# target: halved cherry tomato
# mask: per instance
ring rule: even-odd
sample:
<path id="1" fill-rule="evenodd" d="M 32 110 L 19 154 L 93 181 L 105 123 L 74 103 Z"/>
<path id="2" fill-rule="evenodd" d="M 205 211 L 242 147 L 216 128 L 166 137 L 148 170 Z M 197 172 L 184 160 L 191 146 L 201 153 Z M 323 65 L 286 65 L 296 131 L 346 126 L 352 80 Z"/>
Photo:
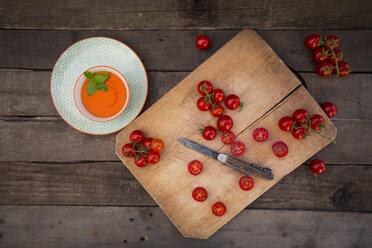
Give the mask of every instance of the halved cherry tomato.
<path id="1" fill-rule="evenodd" d="M 305 118 L 309 116 L 309 114 L 306 110 L 302 109 L 298 109 L 294 111 L 293 116 L 292 116 L 294 120 L 298 123 L 304 124 L 306 122 Z"/>
<path id="2" fill-rule="evenodd" d="M 133 147 L 133 144 L 132 143 L 128 143 L 124 145 L 122 149 L 122 154 L 126 157 L 133 157 L 135 156 L 133 150 L 132 152 Z"/>
<path id="3" fill-rule="evenodd" d="M 208 140 L 212 140 L 216 137 L 217 133 L 216 129 L 214 127 L 210 126 L 208 126 L 204 127 L 205 128 L 199 130 L 202 135 L 204 139 Z"/>
<path id="4" fill-rule="evenodd" d="M 320 46 L 319 42 L 321 39 L 322 38 L 318 35 L 316 34 L 312 34 L 308 36 L 305 40 L 305 45 L 307 48 L 312 50 L 318 48 Z"/>
<path id="5" fill-rule="evenodd" d="M 337 108 L 335 104 L 331 102 L 326 102 L 322 104 L 321 107 L 328 117 L 330 118 L 336 115 L 337 111 Z"/>
<path id="6" fill-rule="evenodd" d="M 239 181 L 239 185 L 242 190 L 247 191 L 251 190 L 254 186 L 254 182 L 253 178 L 247 175 L 243 176 L 242 176 Z"/>
<path id="7" fill-rule="evenodd" d="M 233 110 L 237 109 L 238 107 L 242 108 L 243 103 L 240 103 L 240 98 L 236 95 L 232 94 L 232 95 L 227 96 L 224 101 L 225 105 L 228 109 Z"/>
<path id="8" fill-rule="evenodd" d="M 138 130 L 134 130 L 133 133 L 132 131 L 129 137 L 132 143 L 134 142 L 141 143 L 142 143 L 144 139 L 144 135 L 142 131 Z"/>
<path id="9" fill-rule="evenodd" d="M 222 115 L 218 118 L 217 122 L 217 126 L 219 130 L 224 131 L 229 131 L 233 126 L 233 121 L 231 117 L 227 115 Z"/>
<path id="10" fill-rule="evenodd" d="M 153 138 L 149 137 L 147 138 L 145 138 L 142 144 L 145 148 L 150 147 L 151 147 L 151 145 Z"/>
<path id="11" fill-rule="evenodd" d="M 222 136 L 221 134 L 221 139 L 223 144 L 228 145 L 232 143 L 233 141 L 234 143 L 235 138 L 235 134 L 231 131 L 225 131 L 227 132 L 223 132 Z"/>
<path id="12" fill-rule="evenodd" d="M 259 142 L 263 142 L 267 140 L 269 135 L 268 131 L 267 130 L 267 129 L 260 127 L 262 128 L 256 128 L 253 132 L 253 137 L 255 141 Z"/>
<path id="13" fill-rule="evenodd" d="M 146 158 L 144 157 L 142 157 L 138 159 L 134 158 L 135 162 L 135 164 L 139 167 L 144 167 L 146 166 L 148 162 Z"/>
<path id="14" fill-rule="evenodd" d="M 206 92 L 210 94 L 213 90 L 213 86 L 212 86 L 211 82 L 207 81 L 208 80 L 205 80 L 201 81 L 198 85 L 198 91 L 201 95 L 206 96 Z M 203 91 L 203 87 L 201 86 L 204 86 L 206 91 L 207 92 Z"/>
<path id="15" fill-rule="evenodd" d="M 198 187 L 194 189 L 192 193 L 192 196 L 195 201 L 202 202 L 206 200 L 208 196 L 208 194 L 205 188 L 201 187 Z"/>
<path id="16" fill-rule="evenodd" d="M 281 130 L 286 131 L 291 131 L 291 128 L 294 123 L 295 122 L 293 118 L 286 116 L 284 117 L 282 117 L 279 121 L 279 126 Z"/>
<path id="17" fill-rule="evenodd" d="M 219 89 L 215 89 L 214 92 L 214 96 L 213 100 L 215 103 L 219 103 L 223 101 L 225 96 L 224 91 L 218 88 Z"/>
<path id="18" fill-rule="evenodd" d="M 325 172 L 326 170 L 326 165 L 323 160 L 317 159 L 315 159 L 311 161 L 309 166 L 311 171 L 314 173 L 319 174 L 321 174 Z"/>
<path id="19" fill-rule="evenodd" d="M 336 56 L 337 60 L 337 62 L 339 62 L 343 59 L 344 55 L 343 52 L 337 49 L 334 49 L 334 52 Z M 335 57 L 332 53 L 330 53 L 328 59 L 328 61 L 332 63 L 333 64 L 337 63 L 335 62 Z"/>
<path id="20" fill-rule="evenodd" d="M 293 137 L 297 139 L 303 139 L 304 137 L 304 133 L 308 133 L 309 131 L 304 127 L 300 128 L 291 130 L 293 131 L 291 132 Z"/>
<path id="21" fill-rule="evenodd" d="M 204 111 L 206 111 L 212 108 L 212 106 L 210 102 L 207 102 L 206 104 L 205 99 L 204 97 L 200 97 L 197 102 L 197 108 L 198 106 L 199 110 Z"/>
<path id="22" fill-rule="evenodd" d="M 221 202 L 217 202 L 212 206 L 212 210 L 213 214 L 219 217 L 224 215 L 226 213 L 226 209 L 227 210 L 225 205 Z"/>
<path id="23" fill-rule="evenodd" d="M 196 38 L 195 42 L 196 46 L 199 50 L 205 50 L 209 48 L 210 44 L 210 42 L 211 42 L 209 37 L 205 35 L 198 35 Z"/>
<path id="24" fill-rule="evenodd" d="M 188 170 L 190 174 L 194 175 L 198 175 L 202 172 L 203 168 L 203 166 L 201 162 L 197 160 L 193 160 L 189 162 L 188 166 Z"/>
<path id="25" fill-rule="evenodd" d="M 243 143 L 239 141 L 236 141 L 232 143 L 230 147 L 231 153 L 235 156 L 241 156 L 245 151 L 245 147 L 244 143 Z"/>
<path id="26" fill-rule="evenodd" d="M 338 66 L 340 72 L 338 76 L 338 77 L 342 77 L 346 76 L 351 72 L 350 65 L 348 63 L 344 62 L 340 62 L 339 61 Z M 332 71 L 337 75 L 337 70 Z"/>
<path id="27" fill-rule="evenodd" d="M 164 142 L 160 139 L 156 138 L 152 140 L 151 145 L 152 150 L 154 150 L 156 152 L 160 152 L 162 151 L 164 147 Z"/>
<path id="28" fill-rule="evenodd" d="M 339 43 L 340 42 L 338 37 L 334 35 L 331 35 L 325 38 L 326 41 L 330 41 L 331 43 L 330 45 L 324 44 L 324 47 L 327 48 L 331 47 L 336 48 L 338 47 Z"/>
<path id="29" fill-rule="evenodd" d="M 147 161 L 152 164 L 155 164 L 159 162 L 160 160 L 160 153 L 153 150 L 150 150 L 148 154 Z"/>
<path id="30" fill-rule="evenodd" d="M 281 141 L 277 141 L 279 142 L 275 142 L 272 146 L 272 149 L 274 153 L 277 157 L 285 157 L 288 153 L 289 150 L 287 145 L 283 142 Z"/>
<path id="31" fill-rule="evenodd" d="M 322 126 L 323 127 L 324 127 L 325 121 L 325 120 L 321 115 L 317 114 L 314 115 L 310 117 L 311 123 L 311 129 L 316 130 L 320 130 Z"/>
<path id="32" fill-rule="evenodd" d="M 327 61 L 319 63 L 316 70 L 318 75 L 322 77 L 327 77 L 331 75 L 334 69 L 334 65 L 331 63 Z"/>
<path id="33" fill-rule="evenodd" d="M 211 108 L 210 111 L 213 116 L 217 117 L 221 116 L 224 112 L 224 108 L 220 104 L 216 103 L 215 105 L 215 109 Z"/>
<path id="34" fill-rule="evenodd" d="M 318 48 L 315 50 L 314 51 L 312 55 L 313 60 L 318 63 L 325 61 L 326 61 L 329 56 L 329 51 L 327 49 L 323 48 Z"/>

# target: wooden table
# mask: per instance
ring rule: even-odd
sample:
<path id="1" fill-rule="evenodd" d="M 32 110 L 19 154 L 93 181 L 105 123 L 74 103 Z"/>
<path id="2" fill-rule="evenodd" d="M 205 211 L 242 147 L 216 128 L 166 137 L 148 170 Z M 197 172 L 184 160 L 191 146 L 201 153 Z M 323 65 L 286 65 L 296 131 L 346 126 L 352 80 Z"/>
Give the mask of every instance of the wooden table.
<path id="1" fill-rule="evenodd" d="M 327 1 L 320 7 L 313 1 L 250 1 L 227 0 L 209 1 L 136 0 L 124 1 L 46 1 L 0 1 L 0 247 L 239 247 L 372 247 L 372 241 L 372 140 L 372 2 L 368 0 L 354 1 Z M 51 71 L 58 57 L 70 44 L 86 37 L 105 36 L 117 39 L 131 46 L 143 60 L 149 76 L 149 92 L 145 110 L 243 28 L 254 28 L 286 63 L 298 71 L 305 80 L 311 93 L 318 102 L 333 101 L 340 111 L 333 120 L 338 129 L 337 145 L 330 145 L 315 156 L 327 162 L 327 171 L 322 176 L 310 173 L 307 162 L 294 171 L 243 211 L 208 240 L 186 239 L 180 234 L 150 197 L 114 154 L 115 135 L 93 136 L 80 133 L 70 127 L 58 115 L 50 99 L 49 82 Z M 353 73 L 345 78 L 321 78 L 316 75 L 310 52 L 302 45 L 305 37 L 314 32 L 323 35 L 335 34 L 341 38 L 341 48 L 345 53 L 345 60 L 351 64 Z M 212 41 L 211 49 L 201 52 L 195 48 L 194 41 L 200 30 L 206 30 Z"/>

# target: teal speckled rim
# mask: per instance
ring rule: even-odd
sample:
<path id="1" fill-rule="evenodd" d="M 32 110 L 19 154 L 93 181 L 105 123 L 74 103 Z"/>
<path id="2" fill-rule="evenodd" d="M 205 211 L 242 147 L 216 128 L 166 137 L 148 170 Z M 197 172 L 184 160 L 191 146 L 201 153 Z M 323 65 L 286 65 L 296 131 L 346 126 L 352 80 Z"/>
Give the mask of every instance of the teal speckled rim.
<path id="1" fill-rule="evenodd" d="M 101 135 L 117 132 L 126 126 L 136 118 L 142 109 L 146 100 L 148 89 L 148 78 L 143 63 L 135 52 L 125 44 L 115 39 L 104 37 L 93 37 L 78 41 L 65 50 L 55 64 L 51 77 L 51 96 L 56 109 L 62 118 L 71 126 L 79 131 L 90 134 Z M 103 122 L 97 122 L 87 118 L 79 112 L 74 102 L 74 86 L 78 77 L 86 70 L 97 65 L 105 65 L 114 68 L 124 75 L 128 82 L 131 96 L 127 107 L 123 113 L 117 118 L 111 121 Z"/>

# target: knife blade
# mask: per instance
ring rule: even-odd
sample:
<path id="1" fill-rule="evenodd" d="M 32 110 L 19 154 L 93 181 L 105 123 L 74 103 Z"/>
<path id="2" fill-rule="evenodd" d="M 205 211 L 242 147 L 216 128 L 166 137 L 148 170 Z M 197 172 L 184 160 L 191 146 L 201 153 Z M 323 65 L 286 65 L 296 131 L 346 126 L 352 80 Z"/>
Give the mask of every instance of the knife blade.
<path id="1" fill-rule="evenodd" d="M 219 161 L 225 165 L 242 173 L 248 175 L 252 174 L 268 180 L 273 180 L 274 176 L 272 173 L 270 168 L 265 168 L 255 164 L 250 163 L 216 151 L 192 141 L 184 138 L 179 138 L 178 141 L 183 145 L 187 147 L 205 155 L 211 158 Z"/>

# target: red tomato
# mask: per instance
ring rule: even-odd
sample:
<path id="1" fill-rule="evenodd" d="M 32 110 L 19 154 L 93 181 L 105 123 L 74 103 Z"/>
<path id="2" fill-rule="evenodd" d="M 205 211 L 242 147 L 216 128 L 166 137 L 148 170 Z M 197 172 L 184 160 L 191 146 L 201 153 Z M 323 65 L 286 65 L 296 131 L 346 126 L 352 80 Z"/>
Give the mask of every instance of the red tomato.
<path id="1" fill-rule="evenodd" d="M 217 202 L 212 206 L 212 210 L 213 214 L 219 217 L 224 215 L 226 213 L 226 209 L 227 210 L 225 205 L 221 202 Z"/>
<path id="2" fill-rule="evenodd" d="M 323 161 L 319 159 L 315 159 L 310 162 L 310 169 L 313 173 L 320 174 L 324 173 L 326 170 L 326 165 Z"/>
<path id="3" fill-rule="evenodd" d="M 212 106 L 210 102 L 206 103 L 205 101 L 205 97 L 200 97 L 197 102 L 197 108 L 198 106 L 199 110 L 204 111 L 206 111 L 212 108 Z"/>
<path id="4" fill-rule="evenodd" d="M 208 126 L 204 127 L 205 128 L 199 130 L 202 135 L 204 139 L 208 140 L 212 140 L 216 137 L 217 133 L 216 129 L 214 127 L 210 126 Z"/>
<path id="5" fill-rule="evenodd" d="M 272 149 L 274 153 L 277 157 L 285 157 L 288 153 L 289 150 L 287 145 L 283 142 L 281 141 L 277 141 L 279 142 L 275 142 L 272 146 Z"/>
<path id="6" fill-rule="evenodd" d="M 236 141 L 232 143 L 230 147 L 231 153 L 235 156 L 241 156 L 245 151 L 245 147 L 244 143 L 243 143 L 239 141 Z"/>
<path id="7" fill-rule="evenodd" d="M 193 160 L 189 162 L 188 166 L 188 170 L 190 174 L 194 175 L 198 175 L 202 172 L 203 168 L 203 166 L 201 162 L 197 160 Z"/>
<path id="8" fill-rule="evenodd" d="M 195 201 L 202 202 L 206 200 L 208 196 L 208 194 L 205 188 L 201 187 L 198 187 L 194 189 L 192 193 L 192 196 Z"/>
<path id="9" fill-rule="evenodd" d="M 330 118 L 336 115 L 337 111 L 337 108 L 335 104 L 330 102 L 326 102 L 322 104 L 321 107 L 328 117 Z"/>
<path id="10" fill-rule="evenodd" d="M 236 95 L 232 94 L 232 95 L 227 96 L 224 101 L 225 105 L 228 109 L 233 110 L 237 109 L 238 107 L 242 108 L 243 103 L 240 103 L 240 98 Z"/>
<path id="11" fill-rule="evenodd" d="M 331 63 L 327 61 L 325 62 L 323 62 L 319 64 L 318 65 L 316 71 L 317 69 L 317 74 L 322 77 L 327 77 L 332 74 L 332 73 L 334 69 L 334 65 Z"/>
<path id="12" fill-rule="evenodd" d="M 210 111 L 213 116 L 217 117 L 221 116 L 224 112 L 224 108 L 220 104 L 216 103 L 215 105 L 215 109 L 211 108 Z"/>
<path id="13" fill-rule="evenodd" d="M 152 164 L 155 164 L 159 162 L 160 160 L 160 153 L 153 150 L 150 150 L 148 154 L 147 161 Z"/>
<path id="14" fill-rule="evenodd" d="M 306 110 L 302 109 L 298 109 L 294 111 L 293 116 L 292 116 L 294 120 L 298 123 L 302 123 L 300 124 L 306 123 L 306 122 L 305 118 L 309 116 L 309 114 Z"/>
<path id="15" fill-rule="evenodd" d="M 316 34 L 312 34 L 308 36 L 305 40 L 305 45 L 307 48 L 312 50 L 318 48 L 320 46 L 319 42 L 321 39 L 322 38 L 318 35 Z"/>
<path id="16" fill-rule="evenodd" d="M 152 150 L 156 152 L 160 152 L 162 151 L 164 147 L 164 142 L 160 139 L 156 138 L 152 140 L 151 145 Z"/>
<path id="17" fill-rule="evenodd" d="M 338 62 L 338 67 L 340 72 L 338 76 L 338 77 L 342 77 L 346 76 L 351 72 L 350 65 L 348 63 L 344 62 L 340 62 L 339 64 Z M 337 70 L 332 71 L 337 75 Z"/>
<path id="18" fill-rule="evenodd" d="M 196 37 L 195 43 L 197 48 L 201 50 L 205 50 L 209 48 L 210 44 L 210 38 L 208 36 L 204 35 L 200 35 Z"/>
<path id="19" fill-rule="evenodd" d="M 295 122 L 293 118 L 286 116 L 284 117 L 282 117 L 279 121 L 279 126 L 281 130 L 286 131 L 291 131 L 291 128 L 294 123 Z"/>
<path id="20" fill-rule="evenodd" d="M 263 142 L 267 140 L 269 135 L 268 131 L 266 130 L 268 129 L 262 128 L 256 128 L 253 132 L 253 137 L 255 141 L 259 142 Z"/>
<path id="21" fill-rule="evenodd" d="M 318 63 L 325 61 L 326 61 L 329 55 L 329 51 L 323 48 L 318 48 L 315 50 L 314 51 L 312 55 L 313 60 Z"/>
<path id="22" fill-rule="evenodd" d="M 234 143 L 235 138 L 235 134 L 231 131 L 225 131 L 227 132 L 223 132 L 222 136 L 221 134 L 221 139 L 223 144 L 228 145 L 232 143 L 233 141 Z"/>
<path id="23" fill-rule="evenodd" d="M 316 130 L 320 130 L 322 126 L 323 127 L 324 127 L 325 121 L 325 119 L 320 115 L 317 114 L 310 117 L 311 123 L 311 129 Z"/>
<path id="24" fill-rule="evenodd" d="M 229 131 L 233 126 L 233 121 L 231 117 L 227 115 L 222 115 L 218 118 L 217 122 L 217 126 L 219 130 L 224 131 L 222 132 Z"/>
<path id="25" fill-rule="evenodd" d="M 122 147 L 122 154 L 126 157 L 134 157 L 135 155 L 133 151 L 131 150 L 134 149 L 133 145 L 132 143 L 128 143 L 126 144 Z"/>
<path id="26" fill-rule="evenodd" d="M 343 52 L 337 49 L 334 49 L 334 52 L 336 56 L 337 60 L 337 62 L 339 62 L 343 59 L 344 55 Z M 337 63 L 336 62 L 335 57 L 331 52 L 329 54 L 328 61 L 333 64 Z"/>
<path id="27" fill-rule="evenodd" d="M 214 96 L 213 100 L 215 103 L 219 103 L 223 101 L 225 96 L 224 91 L 220 89 L 215 89 L 214 92 Z"/>
<path id="28" fill-rule="evenodd" d="M 336 48 L 338 47 L 339 43 L 340 42 L 338 37 L 334 35 L 331 35 L 325 38 L 325 42 L 331 42 L 331 44 L 329 45 L 327 44 L 323 45 L 327 48 L 331 47 Z"/>
<path id="29" fill-rule="evenodd" d="M 253 178 L 247 175 L 243 176 L 242 176 L 239 181 L 239 185 L 242 190 L 247 191 L 251 190 L 254 186 L 254 182 Z"/>
<path id="30" fill-rule="evenodd" d="M 308 133 L 308 130 L 304 127 L 296 129 L 294 129 L 292 131 L 292 136 L 297 139 L 303 139 L 304 137 L 304 133 Z"/>
<path id="31" fill-rule="evenodd" d="M 144 139 L 144 135 L 142 131 L 138 130 L 134 130 L 133 133 L 132 131 L 129 137 L 132 143 L 134 142 L 141 143 L 142 143 Z"/>
<path id="32" fill-rule="evenodd" d="M 206 80 L 201 81 L 198 85 L 198 91 L 201 95 L 206 96 L 206 91 L 208 94 L 212 93 L 213 89 L 213 88 L 212 84 L 208 81 Z"/>
<path id="33" fill-rule="evenodd" d="M 148 162 L 146 158 L 144 157 L 142 157 L 138 159 L 134 158 L 135 162 L 135 164 L 139 167 L 144 167 L 146 166 Z"/>
<path id="34" fill-rule="evenodd" d="M 153 138 L 149 137 L 147 138 L 145 138 L 142 144 L 145 148 L 150 147 L 151 147 L 151 145 Z"/>

